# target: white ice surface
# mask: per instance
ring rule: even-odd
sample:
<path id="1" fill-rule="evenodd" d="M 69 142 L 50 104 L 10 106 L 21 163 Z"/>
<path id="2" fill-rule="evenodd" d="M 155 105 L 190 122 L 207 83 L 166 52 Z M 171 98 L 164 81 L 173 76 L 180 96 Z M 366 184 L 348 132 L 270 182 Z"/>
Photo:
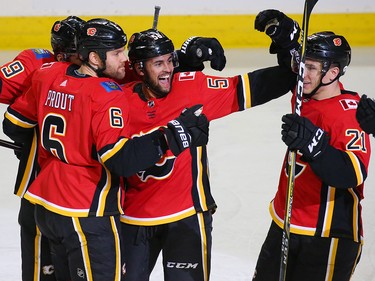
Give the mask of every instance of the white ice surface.
<path id="1" fill-rule="evenodd" d="M 218 209 L 214 217 L 211 281 L 250 281 L 259 252 L 271 221 L 268 211 L 268 205 L 276 190 L 285 147 L 280 137 L 281 116 L 290 111 L 289 95 L 261 106 L 211 122 L 210 131 L 209 154 L 212 191 L 218 204 Z M 12 151 L 0 146 L 0 280 L 9 281 L 21 281 L 20 264 L 21 266 L 19 228 L 17 220 L 20 199 L 12 194 L 17 168 L 17 160 Z M 351 281 L 375 281 L 375 138 L 372 139 L 373 154 L 365 189 L 365 198 L 362 202 L 365 241 L 362 258 Z M 375 97 L 375 48 L 355 48 L 352 63 L 342 81 L 348 89 Z M 269 55 L 266 49 L 258 50 L 230 50 L 226 52 L 228 60 L 226 69 L 222 72 L 206 71 L 220 76 L 231 76 L 274 64 L 276 59 Z M 152 275 L 152 281 L 161 281 L 163 274 L 159 260 Z M 0 65 L 13 58 L 16 52 L 1 52 L 0 57 Z M 6 107 L 0 104 L 1 117 Z M 7 139 L 3 134 L 0 129 L 0 138 Z"/>

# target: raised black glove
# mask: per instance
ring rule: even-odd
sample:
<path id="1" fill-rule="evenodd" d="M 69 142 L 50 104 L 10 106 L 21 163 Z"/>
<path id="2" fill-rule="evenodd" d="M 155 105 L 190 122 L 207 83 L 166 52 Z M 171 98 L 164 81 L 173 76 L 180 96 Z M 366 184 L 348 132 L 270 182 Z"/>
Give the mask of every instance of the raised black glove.
<path id="1" fill-rule="evenodd" d="M 297 50 L 299 46 L 300 28 L 298 23 L 281 12 L 277 10 L 270 9 L 259 12 L 256 17 L 254 25 L 255 29 L 259 31 L 264 32 L 273 40 L 270 47 L 270 53 L 273 54 L 277 53 L 282 50 L 293 50 L 293 49 Z"/>
<path id="2" fill-rule="evenodd" d="M 311 161 L 321 155 L 324 151 L 328 144 L 328 135 L 320 128 L 316 126 L 308 119 L 300 116 L 296 114 L 287 114 L 282 117 L 282 122 L 283 120 L 281 135 L 282 133 L 282 139 L 287 146 L 291 150 L 299 150 L 303 155 L 303 159 L 307 161 Z"/>
<path id="3" fill-rule="evenodd" d="M 167 128 L 161 128 L 167 138 L 167 142 L 170 149 L 175 156 L 177 156 L 184 150 L 192 145 L 198 146 L 207 144 L 208 140 L 208 122 L 206 116 L 202 114 L 202 105 L 196 105 L 192 107 L 185 109 L 180 115 L 180 116 L 171 121 L 167 123 Z"/>
<path id="4" fill-rule="evenodd" d="M 366 133 L 375 135 L 375 100 L 367 97 L 366 95 L 363 95 L 360 100 L 356 113 L 356 118 L 360 126 Z"/>
<path id="5" fill-rule="evenodd" d="M 183 43 L 180 50 L 181 54 L 180 54 L 179 58 L 185 65 L 185 62 L 188 66 L 197 67 L 202 66 L 203 62 L 210 61 L 210 65 L 212 69 L 220 71 L 225 68 L 226 62 L 226 58 L 224 54 L 224 50 L 222 46 L 219 41 L 215 38 L 197 37 L 190 37 Z"/>

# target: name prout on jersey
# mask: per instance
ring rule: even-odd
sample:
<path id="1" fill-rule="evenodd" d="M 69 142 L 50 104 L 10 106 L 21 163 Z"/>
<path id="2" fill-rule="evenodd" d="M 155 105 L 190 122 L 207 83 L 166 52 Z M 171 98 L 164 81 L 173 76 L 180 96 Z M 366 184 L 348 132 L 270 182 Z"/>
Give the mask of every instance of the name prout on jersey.
<path id="1" fill-rule="evenodd" d="M 57 92 L 53 90 L 49 90 L 47 95 L 46 100 L 44 105 L 47 106 L 64 110 L 72 111 L 72 106 L 74 99 L 74 95 L 72 94 L 68 94 L 60 92 Z"/>

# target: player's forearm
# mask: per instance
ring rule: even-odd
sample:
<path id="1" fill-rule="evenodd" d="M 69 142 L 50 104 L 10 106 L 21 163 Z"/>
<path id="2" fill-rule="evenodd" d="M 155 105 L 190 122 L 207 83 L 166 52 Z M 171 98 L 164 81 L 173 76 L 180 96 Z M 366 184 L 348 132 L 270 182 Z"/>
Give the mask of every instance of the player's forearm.
<path id="1" fill-rule="evenodd" d="M 263 104 L 269 101 L 280 97 L 292 90 L 295 85 L 296 81 L 296 74 L 286 67 L 275 66 L 257 70 L 249 73 L 250 79 L 250 83 L 252 102 L 252 106 L 255 106 Z"/>
<path id="2" fill-rule="evenodd" d="M 159 140 L 164 138 L 164 136 L 159 135 L 158 131 L 144 136 L 131 139 L 127 140 L 123 146 L 119 149 L 117 153 L 104 162 L 105 166 L 112 172 L 119 176 L 127 177 L 133 175 L 138 172 L 146 169 L 152 166 L 159 161 L 162 156 L 165 152 L 165 144 L 160 145 Z"/>
<path id="3" fill-rule="evenodd" d="M 25 143 L 30 142 L 33 136 L 33 132 L 34 128 L 25 128 L 16 125 L 6 118 L 4 118 L 3 123 L 3 132 L 10 138 L 17 143 Z"/>
<path id="4" fill-rule="evenodd" d="M 323 182 L 333 187 L 340 188 L 353 188 L 363 183 L 367 176 L 366 168 L 362 162 L 357 157 L 353 155 L 354 159 L 353 159 L 344 151 L 339 150 L 329 145 L 321 156 L 314 160 L 309 163 L 315 174 L 321 178 Z"/>

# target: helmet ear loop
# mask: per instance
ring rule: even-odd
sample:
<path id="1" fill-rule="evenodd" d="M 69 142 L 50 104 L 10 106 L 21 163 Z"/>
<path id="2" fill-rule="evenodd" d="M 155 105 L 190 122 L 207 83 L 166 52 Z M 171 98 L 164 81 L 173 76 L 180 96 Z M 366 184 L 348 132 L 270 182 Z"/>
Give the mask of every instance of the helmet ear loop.
<path id="1" fill-rule="evenodd" d="M 176 51 L 175 50 L 172 54 L 172 60 L 174 69 L 175 68 L 179 67 L 179 63 L 178 56 Z"/>
<path id="2" fill-rule="evenodd" d="M 338 79 L 341 75 L 340 73 L 331 81 L 327 83 L 323 83 L 322 81 L 324 77 L 327 73 L 330 68 L 330 67 L 332 64 L 331 62 L 327 63 L 323 62 L 323 67 L 321 73 L 322 73 L 319 85 L 309 94 L 308 93 L 308 97 L 312 97 L 317 91 L 320 87 L 325 86 L 327 86 L 331 84 Z"/>
<path id="3" fill-rule="evenodd" d="M 106 76 L 102 73 L 105 71 L 106 67 L 106 52 L 104 51 L 91 51 L 94 52 L 99 56 L 99 58 L 104 66 L 101 69 L 100 67 L 96 68 L 90 64 L 89 60 L 89 56 L 91 52 L 89 50 L 87 57 L 87 59 L 83 61 L 83 63 L 93 70 L 98 76 L 99 77 L 101 77 Z"/>
<path id="4" fill-rule="evenodd" d="M 96 71 L 95 72 L 97 73 L 98 77 L 102 77 L 105 76 L 104 72 L 106 69 L 106 51 L 104 50 L 100 50 L 96 52 L 98 55 L 102 63 L 103 67 L 98 67 Z"/>
<path id="5" fill-rule="evenodd" d="M 323 78 L 327 73 L 331 67 L 332 66 L 332 62 L 327 62 L 329 63 L 323 63 L 322 75 L 321 80 L 319 87 L 322 86 L 327 86 L 331 84 L 335 81 L 338 80 L 341 75 L 342 75 L 340 71 L 339 72 L 335 78 L 331 81 L 327 83 L 323 83 L 322 80 Z"/>

